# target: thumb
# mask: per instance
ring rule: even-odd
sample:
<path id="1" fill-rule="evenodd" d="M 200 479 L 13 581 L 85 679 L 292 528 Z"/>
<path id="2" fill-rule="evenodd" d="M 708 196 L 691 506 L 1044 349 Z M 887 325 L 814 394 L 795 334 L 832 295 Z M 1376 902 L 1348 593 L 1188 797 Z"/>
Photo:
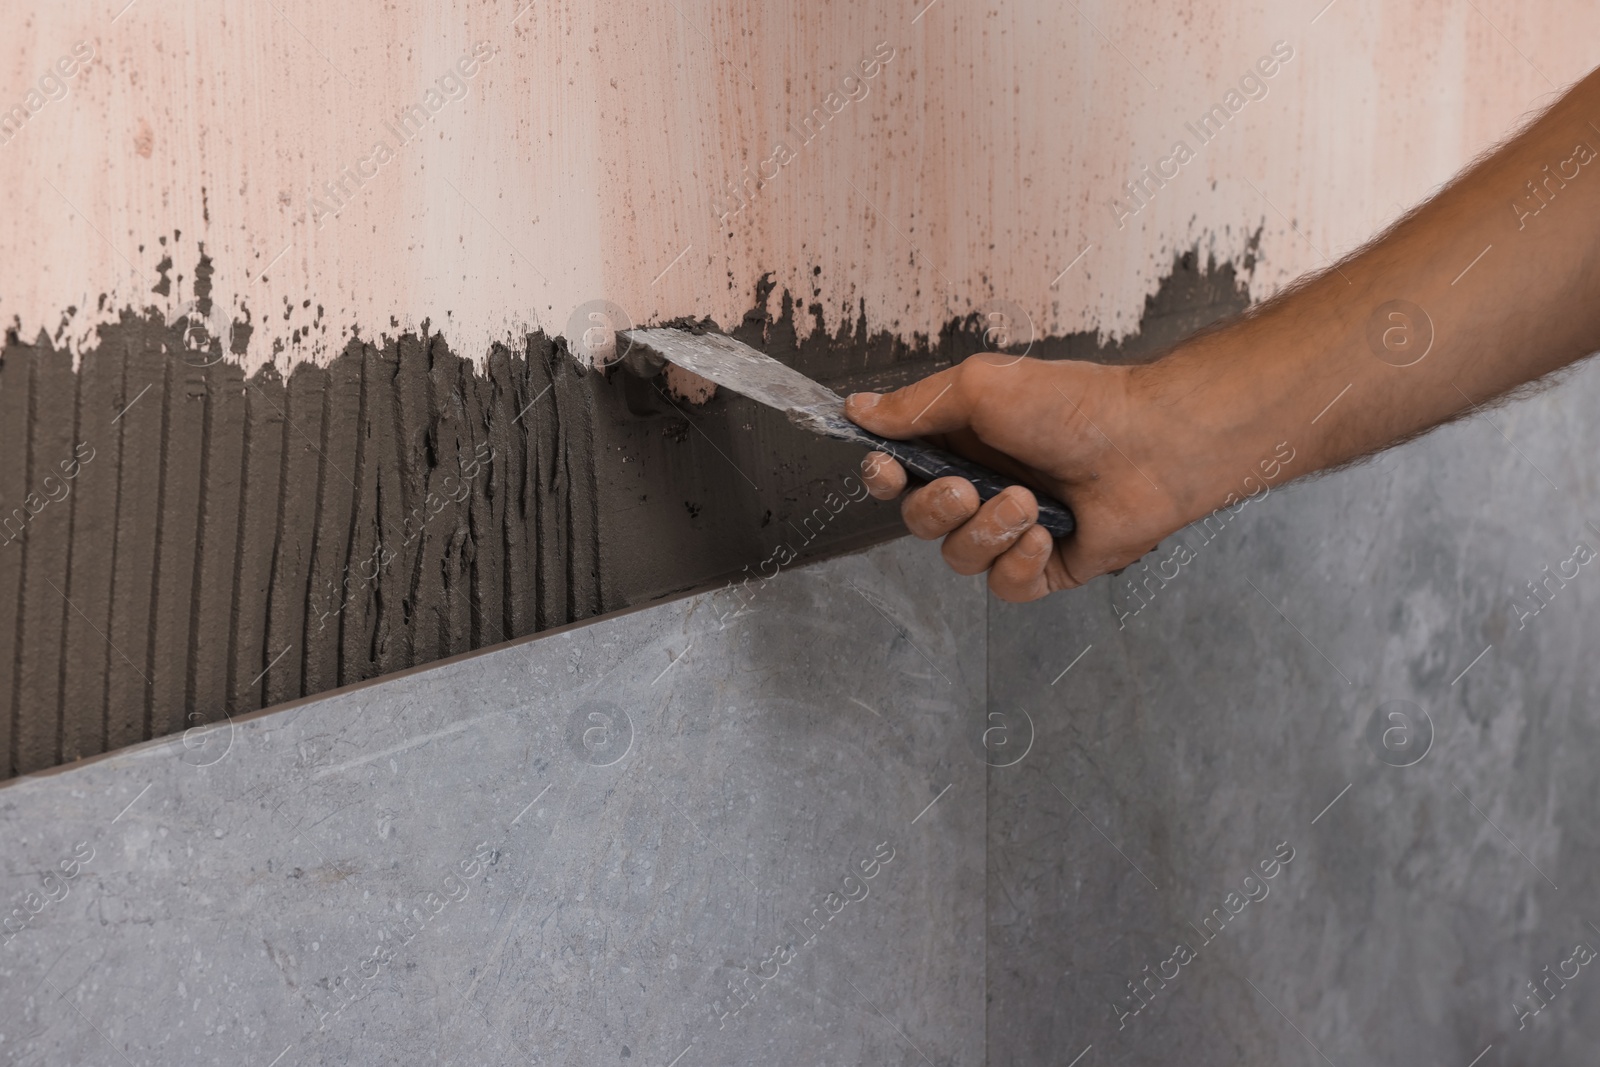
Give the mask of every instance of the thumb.
<path id="1" fill-rule="evenodd" d="M 851 394 L 845 401 L 845 415 L 867 430 L 889 439 L 905 439 L 925 435 L 946 433 L 966 427 L 970 421 L 971 400 L 959 383 L 961 367 L 957 366 L 939 372 L 903 388 L 882 394 L 868 392 Z"/>

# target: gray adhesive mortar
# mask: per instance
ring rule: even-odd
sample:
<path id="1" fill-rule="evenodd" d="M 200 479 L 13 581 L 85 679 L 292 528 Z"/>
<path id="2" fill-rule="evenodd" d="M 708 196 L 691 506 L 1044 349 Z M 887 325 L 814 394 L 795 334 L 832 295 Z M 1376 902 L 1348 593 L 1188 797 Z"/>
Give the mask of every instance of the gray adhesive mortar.
<path id="1" fill-rule="evenodd" d="M 762 406 L 725 393 L 694 407 L 640 378 L 583 368 L 560 340 L 537 332 L 476 362 L 457 355 L 429 327 L 378 343 L 355 339 L 326 366 L 270 364 L 246 378 L 235 359 L 249 342 L 249 323 L 238 323 L 228 354 L 215 340 L 195 351 L 181 319 L 170 325 L 157 311 L 123 312 L 71 370 L 70 356 L 42 332 L 31 345 L 9 330 L 0 365 L 0 775 L 29 772 L 586 618 L 695 590 L 728 586 L 715 611 L 757 610 L 761 581 L 792 560 L 825 558 L 899 535 L 897 507 L 860 498 L 857 448 L 807 435 Z M 800 341 L 799 318 L 823 321 L 820 286 L 805 301 L 782 293 L 777 317 L 753 309 L 727 331 L 843 392 L 901 386 L 983 350 L 982 322 L 972 315 L 910 344 L 867 328 L 863 314 L 832 334 L 819 328 Z M 1117 362 L 1148 358 L 1182 336 L 1247 306 L 1240 272 L 1185 253 L 1147 307 L 1144 332 L 1120 345 L 1102 345 L 1092 333 L 1036 340 L 1029 355 Z M 202 254 L 193 287 L 200 315 L 209 313 L 209 262 Z M 769 307 L 770 281 L 756 283 L 753 308 Z M 93 454 L 64 478 L 76 447 Z"/>
<path id="2" fill-rule="evenodd" d="M 606 525 L 603 551 L 608 591 L 620 594 L 617 603 L 634 603 L 761 574 L 761 563 L 787 556 L 781 545 L 806 559 L 852 549 L 902 532 L 896 507 L 869 501 L 848 504 L 835 513 L 825 503 L 859 467 L 861 448 L 816 437 L 792 426 L 782 414 L 723 390 L 698 409 L 631 375 L 616 373 L 606 383 L 597 401 L 604 440 L 595 454 L 601 514 L 618 519 Z M 725 331 L 843 393 L 900 387 L 985 350 L 978 315 L 951 321 L 936 338 L 919 337 L 912 344 L 868 328 L 863 315 L 831 335 L 822 328 L 824 308 L 815 300 L 805 305 L 785 291 L 775 318 L 755 309 Z M 1188 252 L 1178 258 L 1158 293 L 1147 300 L 1143 332 L 1121 344 L 1104 344 L 1092 332 L 1036 339 L 1027 354 L 1038 358 L 1127 363 L 1148 360 L 1181 338 L 1247 307 L 1244 278 L 1255 262 L 1217 265 Z M 795 327 L 800 316 L 811 317 L 818 327 L 802 342 Z M 771 285 L 764 279 L 756 285 L 756 308 L 768 307 Z"/>

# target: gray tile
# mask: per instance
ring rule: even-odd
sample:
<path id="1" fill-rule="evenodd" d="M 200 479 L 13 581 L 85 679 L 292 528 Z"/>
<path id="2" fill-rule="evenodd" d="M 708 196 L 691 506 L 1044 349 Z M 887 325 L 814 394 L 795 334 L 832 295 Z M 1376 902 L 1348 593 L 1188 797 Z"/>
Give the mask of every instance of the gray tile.
<path id="1" fill-rule="evenodd" d="M 1600 548 L 1593 498 L 1600 374 L 1590 366 L 1560 390 L 1456 425 L 1360 468 L 1277 491 L 1243 509 L 1208 542 L 1187 531 L 1195 557 L 1130 616 L 1126 583 L 1148 573 L 1139 568 L 1041 604 L 990 609 L 990 713 L 1031 713 L 1038 735 L 1026 760 L 990 774 L 988 1059 L 991 1065 L 1065 1063 L 1092 1045 L 1082 1064 L 1468 1063 L 1493 1044 L 1482 1064 L 1588 1064 L 1600 1034 L 1600 981 L 1588 966 L 1520 1031 L 1513 1000 L 1582 941 L 1600 947 L 1592 890 L 1600 865 L 1594 814 L 1600 802 L 1591 755 L 1600 750 L 1593 620 L 1600 603 L 1600 567 L 1587 566 L 1521 629 L 1512 601 L 1583 541 Z M 1295 858 L 1207 943 L 1202 923 L 1281 842 Z M 1426 757 L 1407 767 L 1405 729 L 1420 729 L 1424 710 L 1434 735 Z M 1144 980 L 1146 967 L 1178 976 L 1134 1001 L 1127 983 Z M 1193 962 L 1165 964 L 1180 941 L 1196 952 Z"/>
<path id="2" fill-rule="evenodd" d="M 977 1063 L 983 1047 L 984 759 L 971 739 L 981 718 L 984 662 L 982 584 L 944 573 L 931 546 L 902 542 L 752 584 L 747 605 L 725 590 L 522 642 L 0 787 L 6 907 L 22 907 L 46 870 L 68 864 L 35 916 L 0 949 L 0 1049 L 12 1063 L 250 1064 L 511 1063 Z"/>

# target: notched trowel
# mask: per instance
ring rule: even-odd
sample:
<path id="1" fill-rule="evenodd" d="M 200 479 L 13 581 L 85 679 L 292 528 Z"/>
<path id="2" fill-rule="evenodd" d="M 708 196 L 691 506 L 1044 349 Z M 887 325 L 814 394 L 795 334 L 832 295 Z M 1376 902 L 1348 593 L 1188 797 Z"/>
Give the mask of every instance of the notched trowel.
<path id="1" fill-rule="evenodd" d="M 830 389 L 765 354 L 729 336 L 713 333 L 698 334 L 670 328 L 622 330 L 621 336 L 633 345 L 623 362 L 645 376 L 659 371 L 663 359 L 742 395 L 785 413 L 792 423 L 823 436 L 856 443 L 891 455 L 913 474 L 926 480 L 955 475 L 971 481 L 985 502 L 1016 482 L 976 462 L 915 441 L 896 441 L 874 435 L 844 417 L 844 399 Z M 1066 506 L 1033 490 L 1038 503 L 1038 524 L 1056 537 L 1067 537 L 1075 528 L 1074 516 Z"/>

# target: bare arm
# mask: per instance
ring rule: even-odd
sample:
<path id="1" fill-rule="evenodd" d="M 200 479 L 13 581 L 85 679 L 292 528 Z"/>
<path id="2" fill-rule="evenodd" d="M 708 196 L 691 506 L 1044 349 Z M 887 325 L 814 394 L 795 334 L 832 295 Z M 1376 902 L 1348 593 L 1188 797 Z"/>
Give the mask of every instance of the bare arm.
<path id="1" fill-rule="evenodd" d="M 1370 245 L 1230 324 L 1183 343 L 1156 363 L 1129 368 L 980 356 L 892 394 L 852 396 L 846 411 L 863 426 L 890 437 L 930 436 L 1066 500 L 1079 516 L 1079 533 L 1058 543 L 1030 522 L 1036 513 L 1031 493 L 1014 489 L 979 508 L 975 490 L 961 479 L 942 479 L 905 497 L 906 524 L 921 537 L 945 536 L 945 558 L 963 574 L 990 570 L 990 587 L 1004 599 L 1029 600 L 1129 564 L 1177 529 L 1252 492 L 1265 479 L 1274 483 L 1342 464 L 1406 439 L 1600 350 L 1600 70 L 1579 82 L 1547 112 Z M 876 495 L 892 498 L 906 486 L 903 471 L 875 456 L 867 482 Z"/>

